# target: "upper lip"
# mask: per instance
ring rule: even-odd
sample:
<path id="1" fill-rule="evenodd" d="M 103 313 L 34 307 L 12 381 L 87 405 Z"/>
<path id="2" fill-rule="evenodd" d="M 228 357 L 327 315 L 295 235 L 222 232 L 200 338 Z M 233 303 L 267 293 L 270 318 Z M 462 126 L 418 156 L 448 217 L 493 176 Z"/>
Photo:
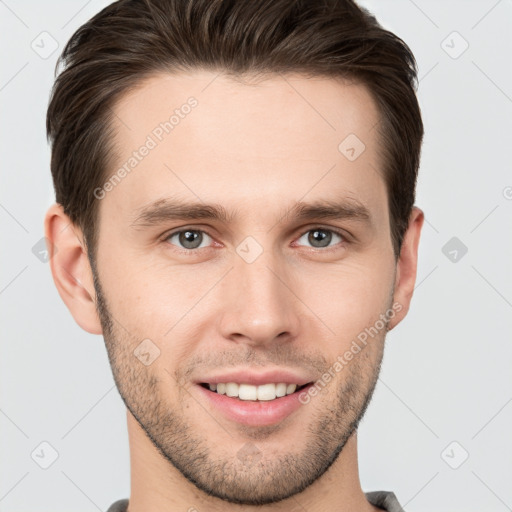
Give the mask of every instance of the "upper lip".
<path id="1" fill-rule="evenodd" d="M 314 381 L 314 379 L 303 376 L 290 370 L 282 369 L 278 369 L 256 372 L 252 370 L 242 369 L 229 371 L 209 376 L 203 377 L 199 380 L 196 380 L 196 383 L 205 383 L 209 384 L 228 383 L 233 382 L 241 384 L 260 385 L 268 383 L 279 383 L 296 384 L 300 386 Z"/>

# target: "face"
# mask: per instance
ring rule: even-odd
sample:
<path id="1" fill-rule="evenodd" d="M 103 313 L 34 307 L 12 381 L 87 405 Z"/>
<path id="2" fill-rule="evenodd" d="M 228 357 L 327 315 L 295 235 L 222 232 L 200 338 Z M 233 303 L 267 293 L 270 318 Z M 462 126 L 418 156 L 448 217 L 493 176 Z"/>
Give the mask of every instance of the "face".
<path id="1" fill-rule="evenodd" d="M 112 174 L 138 152 L 125 173 L 98 192 L 100 222 L 95 285 L 102 328 L 115 380 L 126 406 L 163 456 L 198 488 L 232 503 L 265 504 L 289 497 L 315 482 L 335 461 L 363 415 L 376 383 L 382 357 L 387 322 L 397 310 L 394 294 L 396 264 L 391 243 L 388 208 L 377 130 L 378 114 L 374 101 L 362 86 L 334 80 L 287 75 L 245 85 L 204 71 L 186 75 L 156 75 L 122 98 L 115 108 L 118 165 Z M 220 392 L 225 382 L 312 385 L 282 398 L 245 401 L 209 390 L 208 383 L 215 383 Z M 248 396 L 274 388 L 243 387 Z M 196 202 L 203 210 L 186 206 Z"/>

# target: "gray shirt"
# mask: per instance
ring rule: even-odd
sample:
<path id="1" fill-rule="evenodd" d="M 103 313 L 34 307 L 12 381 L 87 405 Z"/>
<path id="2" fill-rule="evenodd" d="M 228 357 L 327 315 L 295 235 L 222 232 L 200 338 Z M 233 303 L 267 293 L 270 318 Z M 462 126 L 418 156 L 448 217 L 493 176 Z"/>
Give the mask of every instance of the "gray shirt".
<path id="1" fill-rule="evenodd" d="M 380 508 L 388 512 L 405 512 L 399 503 L 394 493 L 386 491 L 374 491 L 365 493 L 367 499 L 371 504 Z M 126 512 L 128 505 L 128 499 L 121 499 L 111 505 L 107 512 Z"/>

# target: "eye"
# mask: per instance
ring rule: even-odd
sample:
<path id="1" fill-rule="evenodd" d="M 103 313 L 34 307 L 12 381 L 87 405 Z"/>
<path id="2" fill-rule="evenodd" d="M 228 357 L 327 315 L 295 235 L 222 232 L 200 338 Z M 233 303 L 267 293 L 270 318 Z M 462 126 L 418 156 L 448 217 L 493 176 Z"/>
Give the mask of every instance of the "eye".
<path id="1" fill-rule="evenodd" d="M 312 244 L 312 248 L 322 248 L 329 247 L 331 242 L 333 241 L 333 235 L 339 239 L 342 242 L 346 241 L 344 236 L 340 233 L 334 230 L 324 228 L 320 227 L 316 227 L 307 231 L 300 237 L 298 241 L 306 237 L 307 242 Z"/>
<path id="2" fill-rule="evenodd" d="M 183 229 L 165 236 L 164 241 L 169 243 L 180 249 L 185 253 L 191 253 L 195 250 L 207 247 L 211 245 L 212 239 L 205 231 L 197 229 Z M 319 249 L 330 248 L 334 248 L 336 244 L 332 245 L 332 242 L 338 240 L 339 243 L 348 243 L 344 235 L 335 230 L 320 227 L 316 227 L 303 233 L 298 240 L 298 244 L 302 245 L 306 242 L 310 244 L 312 248 Z"/>
<path id="3" fill-rule="evenodd" d="M 186 230 L 179 231 L 169 234 L 165 239 L 165 241 L 169 241 L 172 245 L 178 245 L 171 242 L 172 238 L 176 238 L 178 243 L 182 246 L 180 247 L 187 250 L 199 249 L 203 247 L 202 242 L 204 242 L 205 238 L 211 238 L 208 234 L 201 230 L 186 229 Z"/>

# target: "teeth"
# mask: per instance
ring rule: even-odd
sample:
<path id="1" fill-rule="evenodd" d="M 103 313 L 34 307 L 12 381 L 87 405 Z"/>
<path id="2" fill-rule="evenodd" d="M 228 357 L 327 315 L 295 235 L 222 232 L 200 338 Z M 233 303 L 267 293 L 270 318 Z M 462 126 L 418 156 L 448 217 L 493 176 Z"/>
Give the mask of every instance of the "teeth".
<path id="1" fill-rule="evenodd" d="M 237 397 L 238 395 L 239 385 L 235 383 L 226 383 L 226 395 L 230 397 Z"/>
<path id="2" fill-rule="evenodd" d="M 278 397 L 282 397 L 286 395 L 287 391 L 287 385 L 284 383 L 280 383 L 276 385 L 276 396 Z"/>
<path id="3" fill-rule="evenodd" d="M 238 387 L 238 397 L 242 400 L 256 400 L 259 398 L 258 394 L 258 389 L 256 386 L 245 384 L 240 384 Z M 265 386 L 260 386 L 263 387 Z"/>
<path id="4" fill-rule="evenodd" d="M 227 383 L 209 384 L 209 389 L 220 394 L 225 394 L 230 397 L 237 397 L 241 400 L 255 400 L 268 401 L 280 397 L 294 393 L 297 388 L 297 384 L 276 383 L 278 384 L 270 383 L 257 386 L 246 384 L 238 384 L 233 382 Z"/>
<path id="5" fill-rule="evenodd" d="M 295 384 L 290 384 L 287 386 L 286 393 L 286 394 L 290 394 L 294 393 L 297 387 Z"/>

